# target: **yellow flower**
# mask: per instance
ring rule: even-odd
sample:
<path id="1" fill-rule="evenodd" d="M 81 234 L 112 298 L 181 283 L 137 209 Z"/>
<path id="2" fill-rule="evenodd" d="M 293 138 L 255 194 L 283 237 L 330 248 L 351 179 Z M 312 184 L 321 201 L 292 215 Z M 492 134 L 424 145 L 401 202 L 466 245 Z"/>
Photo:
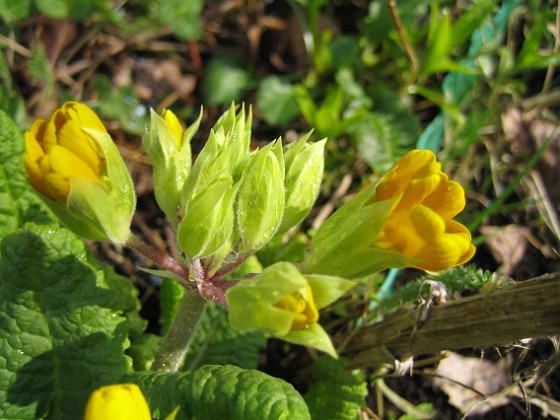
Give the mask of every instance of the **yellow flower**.
<path id="1" fill-rule="evenodd" d="M 26 153 L 23 158 L 25 167 L 30 183 L 41 195 L 44 201 L 66 226 L 80 236 L 91 240 L 109 240 L 119 243 L 125 242 L 130 234 L 130 223 L 135 207 L 136 199 L 132 180 L 116 146 L 97 115 L 85 105 L 77 102 L 68 102 L 55 111 L 49 120 L 37 120 L 25 134 Z"/>
<path id="2" fill-rule="evenodd" d="M 27 152 L 23 159 L 31 184 L 43 195 L 56 201 L 65 202 L 70 189 L 70 179 L 96 180 L 100 178 L 104 172 L 106 167 L 104 156 L 97 142 L 84 128 L 107 133 L 105 128 L 95 113 L 85 105 L 75 102 L 67 102 L 59 109 L 54 112 L 49 121 L 41 120 L 35 121 L 30 130 L 25 133 L 26 148 Z"/>
<path id="3" fill-rule="evenodd" d="M 280 309 L 286 310 L 295 315 L 290 330 L 297 330 L 306 328 L 317 322 L 319 318 L 319 314 L 314 301 L 311 287 L 308 283 L 305 288 L 291 293 L 283 297 L 280 301 L 276 302 L 273 306 Z"/>
<path id="4" fill-rule="evenodd" d="M 302 275 L 293 264 L 286 262 L 277 262 L 252 278 L 241 280 L 227 291 L 227 298 L 229 306 L 229 322 L 233 328 L 243 331 L 259 330 L 285 341 L 315 348 L 336 357 L 336 352 L 328 335 L 319 323 L 319 310 L 329 305 L 356 284 L 352 281 L 337 277 L 322 275 Z"/>
<path id="5" fill-rule="evenodd" d="M 148 405 L 139 387 L 135 384 L 115 384 L 101 387 L 93 392 L 88 401 L 85 412 L 84 420 L 150 420 L 152 419 Z"/>
<path id="6" fill-rule="evenodd" d="M 413 150 L 402 157 L 382 179 L 376 189 L 376 201 L 395 200 L 395 204 L 378 240 L 382 246 L 405 255 L 419 261 L 414 267 L 429 271 L 438 271 L 465 263 L 474 256 L 475 248 L 471 241 L 471 235 L 466 227 L 451 219 L 464 209 L 465 203 L 464 191 L 460 184 L 450 180 L 441 170 L 441 165 L 431 151 L 423 150 Z"/>

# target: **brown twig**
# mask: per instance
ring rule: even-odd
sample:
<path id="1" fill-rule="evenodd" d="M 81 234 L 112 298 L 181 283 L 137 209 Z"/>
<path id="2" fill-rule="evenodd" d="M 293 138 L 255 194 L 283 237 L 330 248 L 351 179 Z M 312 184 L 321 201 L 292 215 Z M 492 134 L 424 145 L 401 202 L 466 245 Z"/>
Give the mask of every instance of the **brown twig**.
<path id="1" fill-rule="evenodd" d="M 335 342 L 342 346 L 341 355 L 349 359 L 349 368 L 370 367 L 393 364 L 395 360 L 400 360 L 417 355 L 455 349 L 504 345 L 529 337 L 535 338 L 560 335 L 560 307 L 557 300 L 560 295 L 560 272 L 557 272 L 501 288 L 494 292 L 460 299 L 437 306 L 431 309 L 428 319 L 419 327 L 414 311 L 401 309 L 381 322 L 335 338 Z"/>

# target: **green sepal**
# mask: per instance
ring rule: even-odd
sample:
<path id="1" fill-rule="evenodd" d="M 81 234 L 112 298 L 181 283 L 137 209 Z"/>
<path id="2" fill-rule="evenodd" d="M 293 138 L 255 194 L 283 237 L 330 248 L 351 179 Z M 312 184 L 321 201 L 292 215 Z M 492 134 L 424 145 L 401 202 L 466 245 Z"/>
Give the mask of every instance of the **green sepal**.
<path id="1" fill-rule="evenodd" d="M 85 238 L 95 240 L 108 240 L 118 243 L 125 243 L 130 234 L 130 225 L 136 204 L 136 198 L 132 180 L 124 162 L 110 136 L 106 133 L 89 129 L 83 129 L 97 141 L 103 152 L 107 166 L 105 175 L 98 181 L 83 180 L 74 178 L 70 179 L 70 189 L 65 206 L 48 199 L 45 201 L 62 222 L 77 234 Z"/>
<path id="2" fill-rule="evenodd" d="M 244 163 L 249 155 L 251 115 L 245 117 L 244 108 L 236 114 L 234 104 L 228 111 L 220 118 L 211 131 L 207 142 L 199 154 L 185 183 L 183 194 L 183 207 L 188 207 L 188 202 L 215 180 L 219 178 L 230 177 L 235 181 L 239 179 L 243 169 Z"/>
<path id="3" fill-rule="evenodd" d="M 196 120 L 182 133 L 181 143 L 179 147 L 166 120 L 151 109 L 151 120 L 149 132 L 143 137 L 142 142 L 144 149 L 152 161 L 153 169 L 154 191 L 157 203 L 172 223 L 177 222 L 184 185 L 191 168 L 192 160 L 190 142 L 199 127 L 202 117 L 202 109 Z"/>
<path id="4" fill-rule="evenodd" d="M 236 211 L 238 222 L 238 230 L 241 241 L 239 247 L 241 251 L 254 252 L 270 241 L 277 232 L 283 216 L 285 196 L 284 191 L 284 165 L 281 142 L 277 141 L 268 145 L 254 153 L 251 157 L 244 171 L 238 196 Z"/>
<path id="5" fill-rule="evenodd" d="M 324 151 L 326 139 L 320 141 L 312 144 L 308 144 L 307 139 L 311 133 L 309 133 L 290 146 L 286 151 L 285 207 L 283 221 L 278 231 L 284 232 L 301 222 L 311 210 L 319 192 L 323 175 L 324 165 Z"/>
<path id="6" fill-rule="evenodd" d="M 306 260 L 301 265 L 302 273 L 326 274 L 349 278 L 357 278 L 372 274 L 388 268 L 401 268 L 413 265 L 417 261 L 400 253 L 384 248 L 380 238 L 381 232 L 395 204 L 395 200 L 375 201 L 375 186 L 369 186 L 328 218 L 319 228 L 314 238 Z"/>
<path id="7" fill-rule="evenodd" d="M 198 193 L 188 205 L 185 216 L 180 222 L 177 237 L 180 247 L 187 255 L 190 260 L 207 257 L 217 252 L 223 247 L 231 247 L 231 239 L 234 223 L 233 203 L 238 188 L 232 185 L 232 178 L 223 178 L 216 180 Z"/>
<path id="8" fill-rule="evenodd" d="M 339 358 L 327 332 L 317 323 L 315 323 L 304 329 L 291 331 L 285 335 L 276 337 L 278 338 L 291 343 L 305 346 L 317 349 L 328 354 L 334 358 Z"/>
<path id="9" fill-rule="evenodd" d="M 238 179 L 242 171 L 243 162 L 248 158 L 251 139 L 252 111 L 250 110 L 246 113 L 244 104 L 242 104 L 239 110 L 237 106 L 232 103 L 230 107 L 218 120 L 214 126 L 214 130 L 222 129 L 226 133 L 227 139 L 232 145 L 229 152 L 234 170 L 234 179 Z"/>

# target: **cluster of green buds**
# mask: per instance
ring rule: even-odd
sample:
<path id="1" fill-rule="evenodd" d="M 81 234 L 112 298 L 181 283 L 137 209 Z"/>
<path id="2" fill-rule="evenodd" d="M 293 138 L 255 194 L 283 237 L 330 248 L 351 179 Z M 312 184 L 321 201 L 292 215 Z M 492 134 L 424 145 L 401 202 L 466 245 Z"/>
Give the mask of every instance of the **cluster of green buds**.
<path id="1" fill-rule="evenodd" d="M 204 146 L 193 163 L 191 142 L 200 125 L 202 114 L 185 130 L 175 114 L 167 110 L 160 115 L 152 110 L 150 127 L 143 139 L 143 147 L 153 163 L 155 199 L 175 232 L 183 260 L 170 262 L 171 258 L 153 258 L 154 251 L 143 252 L 167 270 L 161 273 L 229 309 L 231 326 L 241 330 L 260 330 L 287 341 L 316 348 L 337 357 L 328 335 L 319 324 L 319 310 L 337 299 L 355 284 L 354 280 L 391 267 L 414 267 L 428 271 L 438 271 L 467 262 L 475 253 L 469 230 L 452 219 L 465 207 L 465 194 L 460 184 L 448 179 L 431 151 L 415 150 L 403 156 L 377 184 L 369 185 L 327 219 L 316 232 L 305 260 L 299 264 L 279 262 L 251 276 L 235 281 L 225 281 L 223 277 L 274 238 L 299 224 L 309 213 L 319 192 L 324 166 L 325 140 L 311 143 L 309 134 L 286 146 L 278 139 L 261 148 L 251 149 L 251 111 L 232 105 L 214 125 Z M 56 111 L 49 121 L 39 120 L 25 133 L 26 151 L 24 161 L 30 182 L 53 210 L 68 227 L 85 238 L 135 244 L 136 239 L 130 234 L 130 221 L 136 204 L 132 182 L 118 151 L 98 117 L 85 105 L 69 101 Z"/>
<path id="2" fill-rule="evenodd" d="M 211 129 L 208 140 L 191 166 L 190 142 L 200 123 L 200 119 L 183 131 L 175 115 L 167 109 L 161 116 L 152 111 L 150 130 L 142 143 L 154 166 L 154 182 L 157 202 L 175 228 L 178 243 L 194 276 L 202 274 L 207 280 L 227 263 L 242 261 L 261 248 L 280 232 L 284 232 L 301 222 L 310 210 L 319 191 L 323 170 L 323 157 L 325 140 L 310 144 L 307 135 L 283 149 L 281 138 L 251 152 L 251 112 L 232 105 Z"/>

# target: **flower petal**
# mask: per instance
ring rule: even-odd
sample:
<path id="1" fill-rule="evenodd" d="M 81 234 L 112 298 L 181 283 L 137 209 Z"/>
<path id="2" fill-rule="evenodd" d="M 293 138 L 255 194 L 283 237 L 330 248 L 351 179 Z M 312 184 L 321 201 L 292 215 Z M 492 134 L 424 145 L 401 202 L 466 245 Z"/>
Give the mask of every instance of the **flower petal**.
<path id="1" fill-rule="evenodd" d="M 426 150 L 413 150 L 402 157 L 381 180 L 376 189 L 376 196 L 378 201 L 385 200 L 392 198 L 404 190 L 412 179 L 425 177 L 437 173 L 441 171 L 441 165 L 437 162 L 433 152 Z"/>
<path id="2" fill-rule="evenodd" d="M 85 412 L 84 420 L 114 420 L 119 419 L 142 420 L 151 420 L 152 418 L 148 405 L 139 387 L 135 384 L 116 384 L 101 387 L 93 392 L 88 401 Z"/>
<path id="3" fill-rule="evenodd" d="M 465 194 L 462 186 L 458 183 L 454 181 L 448 181 L 446 175 L 446 181 L 439 183 L 432 193 L 423 200 L 422 204 L 436 212 L 445 220 L 451 219 L 463 210 L 465 206 Z"/>
<path id="4" fill-rule="evenodd" d="M 163 117 L 169 128 L 178 147 L 180 148 L 182 144 L 183 129 L 181 124 L 175 114 L 171 110 L 167 110 L 163 113 Z"/>
<path id="5" fill-rule="evenodd" d="M 58 144 L 71 152 L 78 157 L 99 177 L 101 176 L 105 168 L 104 160 L 99 151 L 99 146 L 92 146 L 97 143 L 87 134 L 83 130 L 78 120 L 67 120 L 66 123 L 60 127 L 57 138 Z"/>

